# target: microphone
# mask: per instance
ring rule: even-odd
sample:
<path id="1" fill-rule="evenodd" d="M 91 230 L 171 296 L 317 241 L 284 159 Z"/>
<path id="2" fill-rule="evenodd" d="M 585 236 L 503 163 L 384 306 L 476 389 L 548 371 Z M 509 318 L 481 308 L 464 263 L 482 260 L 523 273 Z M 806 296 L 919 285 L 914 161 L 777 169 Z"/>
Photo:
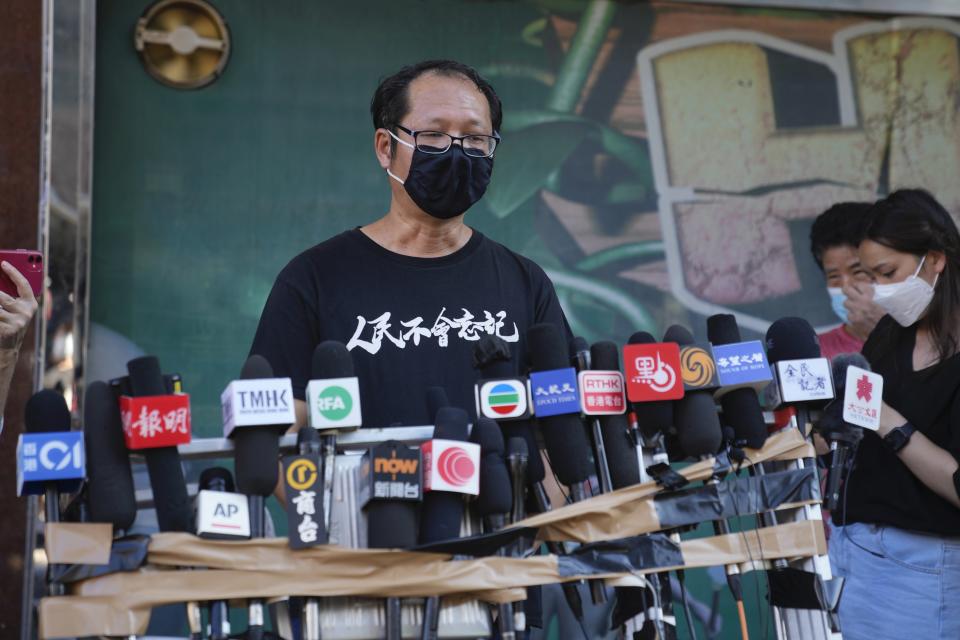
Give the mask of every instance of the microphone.
<path id="1" fill-rule="evenodd" d="M 534 409 L 553 469 L 562 484 L 568 487 L 570 498 L 574 503 L 587 499 L 584 484 L 589 478 L 592 466 L 589 454 L 591 446 L 580 416 L 580 403 L 577 389 L 575 368 L 567 366 L 570 358 L 568 346 L 559 327 L 549 323 L 535 324 L 527 330 L 527 342 L 531 363 L 530 380 Z M 607 600 L 603 581 L 591 581 L 591 593 L 594 603 L 598 604 Z"/>
<path id="2" fill-rule="evenodd" d="M 88 384 L 85 394 L 83 434 L 87 456 L 87 486 L 90 520 L 96 522 L 111 523 L 118 536 L 129 530 L 136 519 L 137 509 L 135 492 L 128 452 L 123 439 L 123 430 L 118 402 L 110 387 L 102 381 L 94 381 Z"/>
<path id="3" fill-rule="evenodd" d="M 435 417 L 440 408 L 450 407 L 450 404 L 445 389 L 440 386 L 431 386 L 426 388 L 426 399 L 428 414 L 432 420 Z"/>
<path id="4" fill-rule="evenodd" d="M 628 396 L 631 412 L 635 417 L 635 421 L 644 445 L 649 448 L 662 449 L 664 437 L 673 426 L 674 421 L 672 400 L 656 399 L 644 401 L 636 401 Z M 647 332 L 637 332 L 629 337 L 628 345 L 647 345 L 656 342 L 655 338 Z M 664 463 L 666 461 L 666 454 L 665 449 L 662 454 Z M 625 362 L 627 357 L 625 348 Z"/>
<path id="5" fill-rule="evenodd" d="M 480 373 L 481 381 L 478 388 L 487 380 L 507 380 L 513 376 L 514 368 L 511 362 L 512 356 L 509 346 L 503 339 L 493 335 L 483 335 L 476 344 L 473 355 L 474 366 Z M 539 449 L 531 422 L 529 408 L 529 392 L 525 378 L 515 376 L 514 381 L 521 383 L 512 385 L 518 404 L 527 402 L 527 409 L 515 420 L 508 420 L 503 413 L 515 414 L 519 409 L 501 412 L 494 416 L 484 413 L 478 405 L 478 415 L 486 415 L 498 421 L 505 438 L 520 437 L 526 441 L 529 451 L 535 454 Z M 527 469 L 527 484 L 537 488 L 545 477 L 545 469 L 539 455 L 531 455 Z M 510 389 L 505 388 L 498 391 L 505 393 Z"/>
<path id="6" fill-rule="evenodd" d="M 329 530 L 322 517 L 318 516 L 317 499 L 319 493 L 322 497 L 320 452 L 321 448 L 320 437 L 316 430 L 305 424 L 297 433 L 298 454 L 284 457 L 282 463 L 284 488 L 289 546 L 293 549 L 301 549 L 328 543 L 329 537 Z"/>
<path id="7" fill-rule="evenodd" d="M 525 487 L 529 486 L 538 511 L 544 513 L 552 508 L 544 486 L 545 468 L 539 452 L 540 447 L 535 434 L 529 412 L 529 401 L 525 417 L 509 421 L 497 418 L 504 437 L 510 440 L 518 438 L 525 442 L 527 455 L 523 465 L 526 481 L 522 483 L 513 478 L 514 502 L 514 515 L 519 508 L 525 515 Z M 512 357 L 509 345 L 501 338 L 491 335 L 483 335 L 475 346 L 473 356 L 474 367 L 480 371 L 481 379 L 504 379 L 514 374 L 514 368 L 511 362 Z M 561 585 L 568 605 L 576 618 L 582 621 L 583 611 L 579 591 L 574 583 L 566 582 Z M 549 552 L 559 556 L 565 552 L 559 542 L 547 542 Z M 519 378 L 523 383 L 523 389 L 518 389 L 517 398 L 528 399 L 530 394 L 526 380 Z M 528 606 L 535 606 L 534 600 L 539 600 L 538 588 L 528 590 Z"/>
<path id="8" fill-rule="evenodd" d="M 308 518 L 314 515 L 316 510 L 314 501 L 320 463 L 321 445 L 320 437 L 315 428 L 304 424 L 297 432 L 297 440 L 299 457 L 292 460 L 284 459 L 284 466 L 285 495 L 290 496 L 296 491 L 303 491 L 301 500 L 297 502 L 288 499 L 288 537 L 291 541 L 291 547 L 294 548 L 294 539 L 305 546 L 320 544 L 319 540 L 310 542 Z M 304 640 L 321 640 L 321 631 L 319 598 L 307 597 L 304 601 L 301 620 Z M 288 477 L 286 470 L 290 469 L 292 465 L 297 464 L 296 460 L 308 460 L 308 463 L 299 463 L 298 468 Z M 312 473 L 314 480 L 313 484 L 308 483 Z M 306 525 L 302 534 L 300 529 L 301 525 Z M 302 490 L 293 485 L 306 486 Z M 296 523 L 298 516 L 304 517 Z M 326 539 L 330 540 L 328 530 Z M 293 537 L 295 529 L 297 534 Z M 303 533 L 307 534 L 305 540 Z"/>
<path id="9" fill-rule="evenodd" d="M 478 497 L 476 511 L 483 521 L 485 531 L 492 532 L 504 528 L 512 508 L 512 492 L 510 475 L 504 458 L 505 450 L 502 433 L 496 422 L 484 417 L 478 417 L 470 436 L 471 441 L 479 445 L 481 457 L 479 479 L 480 492 Z"/>
<path id="10" fill-rule="evenodd" d="M 464 509 L 464 494 L 475 495 L 479 494 L 479 476 L 480 448 L 477 444 L 468 442 L 469 418 L 464 410 L 446 407 L 438 410 L 435 422 L 434 437 L 421 445 L 424 469 L 424 494 L 419 539 L 421 545 L 459 537 Z"/>
<path id="11" fill-rule="evenodd" d="M 736 445 L 758 449 L 762 447 L 767 437 L 767 430 L 756 390 L 746 387 L 722 388 L 715 394 L 719 400 L 725 422 L 733 428 Z M 733 345 L 741 342 L 741 335 L 734 316 L 730 314 L 717 314 L 707 318 L 707 337 L 713 345 Z M 760 376 L 770 379 L 769 370 Z"/>
<path id="12" fill-rule="evenodd" d="M 480 492 L 477 504 L 477 513 L 483 520 L 483 524 L 485 532 L 492 532 L 504 528 L 512 508 L 510 477 L 504 458 L 504 441 L 499 427 L 493 420 L 483 417 L 478 417 L 471 434 L 471 440 L 479 445 L 481 453 L 480 468 Z M 500 636 L 506 640 L 513 640 L 516 636 L 513 605 L 508 603 L 498 605 L 498 625 Z M 505 555 L 504 549 L 500 549 L 497 555 Z"/>
<path id="13" fill-rule="evenodd" d="M 144 356 L 128 361 L 127 366 L 131 393 L 130 397 L 121 397 L 121 411 L 128 449 L 141 449 L 146 461 L 160 531 L 191 532 L 193 528 L 191 504 L 188 497 L 179 453 L 175 444 L 190 442 L 188 404 L 185 414 L 183 406 L 167 411 L 167 417 L 172 411 L 177 418 L 186 417 L 185 430 L 181 419 L 170 433 L 179 436 L 173 442 L 157 438 L 156 427 L 160 419 L 161 403 L 152 404 L 160 395 L 170 399 L 179 397 L 168 395 L 158 359 L 154 356 Z M 155 446 L 150 440 L 163 442 L 163 446 Z M 146 396 L 142 403 L 135 402 Z M 180 397 L 188 402 L 188 396 Z M 147 436 L 141 440 L 136 436 Z M 159 408 L 150 410 L 151 405 Z M 166 425 L 160 430 L 166 431 Z"/>
<path id="14" fill-rule="evenodd" d="M 448 407 L 440 407 L 436 413 L 433 438 L 421 446 L 424 466 L 424 495 L 419 539 L 420 545 L 459 537 L 465 508 L 464 494 L 478 495 L 480 488 L 480 446 L 475 443 L 468 443 L 469 417 L 464 410 Z M 431 640 L 437 637 L 439 622 L 440 598 L 434 596 L 426 598 L 422 636 L 422 640 Z M 443 399 L 435 391 L 433 400 L 438 403 Z"/>
<path id="15" fill-rule="evenodd" d="M 71 417 L 63 396 L 54 390 L 42 390 L 32 395 L 25 407 L 25 433 L 19 435 L 17 449 L 17 478 L 18 496 L 44 493 L 45 519 L 47 523 L 60 522 L 59 493 L 75 492 L 81 485 L 85 470 L 83 434 L 78 431 L 71 431 Z M 49 595 L 64 595 L 63 585 L 58 582 L 59 566 L 51 564 L 48 568 Z"/>
<path id="16" fill-rule="evenodd" d="M 264 499 L 272 494 L 278 483 L 279 436 L 288 428 L 289 424 L 261 424 L 235 428 L 228 434 L 234 441 L 237 489 L 248 497 L 250 517 L 250 538 L 264 538 Z M 243 366 L 240 376 L 241 380 L 254 380 L 261 381 L 273 378 L 273 369 L 265 357 L 256 354 L 248 357 Z M 252 638 L 260 638 L 264 635 L 263 600 L 257 598 L 248 600 L 248 635 Z"/>
<path id="17" fill-rule="evenodd" d="M 571 498 L 575 502 L 585 499 L 584 482 L 589 479 L 591 463 L 589 457 L 590 445 L 579 417 L 579 403 L 575 393 L 563 392 L 564 385 L 569 385 L 569 379 L 575 381 L 574 368 L 566 366 L 569 359 L 566 341 L 559 327 L 548 323 L 532 325 L 527 333 L 527 341 L 531 362 L 531 387 L 534 395 L 535 411 L 551 464 L 561 483 L 569 488 Z M 538 392 L 543 400 L 542 404 L 537 404 Z M 572 404 L 569 398 L 572 394 L 573 398 Z"/>
<path id="18" fill-rule="evenodd" d="M 421 452 L 419 448 L 411 447 L 391 439 L 370 448 L 361 464 L 358 498 L 367 515 L 367 540 L 369 548 L 408 548 L 416 545 L 418 533 L 419 502 L 422 498 Z M 399 597 L 388 597 L 385 603 L 387 640 L 401 640 L 401 605 Z"/>
<path id="19" fill-rule="evenodd" d="M 675 402 L 674 412 L 676 426 L 680 443 L 686 455 L 700 459 L 716 454 L 722 444 L 723 434 L 716 408 L 712 395 L 706 391 L 689 392 L 681 399 Z M 728 584 L 736 602 L 742 602 L 742 590 L 738 565 L 733 564 L 725 566 Z M 688 330 L 678 326 L 674 326 L 670 336 L 686 343 L 693 340 Z M 729 527 L 724 519 L 712 521 L 716 535 L 725 535 L 729 533 Z M 719 481 L 715 475 L 706 484 L 715 484 Z"/>
<path id="20" fill-rule="evenodd" d="M 354 376 L 354 364 L 351 354 L 342 343 L 330 340 L 321 343 L 315 348 L 312 358 L 311 380 L 307 384 L 306 395 L 308 410 L 308 425 L 318 430 L 321 436 L 323 493 L 322 502 L 324 527 L 329 531 L 336 457 L 336 436 L 339 430 L 352 430 L 362 425 L 362 419 L 358 377 Z"/>
<path id="21" fill-rule="evenodd" d="M 232 474 L 224 467 L 210 467 L 202 471 L 199 478 L 197 500 L 197 535 L 204 538 L 223 539 L 249 539 L 250 527 L 250 518 L 246 496 L 234 493 L 235 489 Z M 227 640 L 230 634 L 229 605 L 225 600 L 208 601 L 209 634 L 212 640 Z"/>
<path id="22" fill-rule="evenodd" d="M 848 406 L 855 406 L 864 404 L 858 400 L 872 401 L 876 398 L 875 404 L 879 406 L 882 402 L 882 377 L 877 376 L 864 378 L 866 386 L 861 382 L 859 390 L 856 383 L 852 389 L 848 384 L 848 372 L 856 374 L 858 369 L 865 373 L 871 371 L 870 365 L 862 354 L 856 353 L 836 355 L 832 361 L 832 368 L 836 397 L 825 409 L 822 417 L 815 426 L 820 433 L 830 444 L 832 455 L 827 478 L 824 505 L 828 510 L 835 510 L 840 504 L 841 481 L 852 460 L 852 454 L 863 435 L 863 426 L 848 422 L 845 415 Z M 876 422 L 879 423 L 879 407 L 876 411 Z M 875 381 L 879 378 L 879 386 Z"/>
<path id="23" fill-rule="evenodd" d="M 592 368 L 591 363 L 591 355 L 590 347 L 585 339 L 579 336 L 575 336 L 570 343 L 569 349 L 571 354 L 571 365 L 575 368 L 578 373 Z"/>
<path id="24" fill-rule="evenodd" d="M 794 317 L 785 317 L 774 322 L 767 330 L 766 341 L 768 358 L 775 368 L 777 384 L 770 387 L 768 405 L 782 409 L 786 405 L 788 420 L 796 419 L 799 426 L 806 436 L 807 426 L 810 422 L 809 410 L 820 409 L 834 396 L 829 361 L 822 357 L 816 333 L 805 319 Z"/>
<path id="25" fill-rule="evenodd" d="M 512 498 L 511 523 L 516 523 L 526 518 L 525 499 L 523 488 L 524 482 L 527 472 L 526 468 L 528 463 L 529 453 L 526 440 L 520 437 L 514 437 L 509 439 L 507 446 L 507 460 L 509 467 L 512 489 Z"/>
<path id="26" fill-rule="evenodd" d="M 629 422 L 625 413 L 626 406 L 623 375 L 620 370 L 620 348 L 612 341 L 601 341 L 590 346 L 590 370 L 581 372 L 579 381 L 584 412 L 597 411 L 595 423 L 599 428 L 600 441 L 602 450 L 598 446 L 598 457 L 602 457 L 608 470 L 611 489 L 617 489 L 640 483 L 640 471 L 635 445 L 631 437 Z"/>
<path id="27" fill-rule="evenodd" d="M 680 445 L 687 456 L 699 458 L 716 454 L 722 445 L 722 430 L 712 394 L 708 391 L 695 390 L 686 392 L 684 396 L 674 402 L 674 416 Z M 678 325 L 672 325 L 664 336 L 664 342 L 674 342 L 678 345 L 688 345 L 694 342 L 692 334 L 686 329 Z"/>

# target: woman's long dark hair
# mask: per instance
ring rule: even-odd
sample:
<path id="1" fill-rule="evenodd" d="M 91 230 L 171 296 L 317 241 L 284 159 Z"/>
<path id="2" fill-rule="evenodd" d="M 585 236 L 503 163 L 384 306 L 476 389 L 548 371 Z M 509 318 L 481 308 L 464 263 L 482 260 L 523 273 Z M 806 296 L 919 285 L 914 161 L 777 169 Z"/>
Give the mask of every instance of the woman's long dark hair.
<path id="1" fill-rule="evenodd" d="M 903 189 L 894 192 L 877 202 L 868 215 L 863 237 L 902 253 L 908 253 L 921 257 L 932 251 L 942 252 L 946 260 L 945 267 L 937 280 L 931 304 L 920 322 L 930 333 L 941 362 L 958 352 L 960 345 L 960 234 L 954 221 L 941 204 L 929 192 L 919 189 Z M 891 335 L 877 337 L 889 344 L 899 332 L 888 331 Z"/>

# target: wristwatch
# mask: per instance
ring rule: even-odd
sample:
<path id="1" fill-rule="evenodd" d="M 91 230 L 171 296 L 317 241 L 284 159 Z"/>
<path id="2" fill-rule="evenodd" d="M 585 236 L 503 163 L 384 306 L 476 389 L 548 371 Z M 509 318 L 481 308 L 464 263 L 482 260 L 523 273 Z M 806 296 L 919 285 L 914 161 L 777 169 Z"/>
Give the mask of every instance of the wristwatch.
<path id="1" fill-rule="evenodd" d="M 887 435 L 883 437 L 883 441 L 886 447 L 893 453 L 897 453 L 907 445 L 916 428 L 910 423 L 906 422 L 905 424 L 890 431 Z"/>

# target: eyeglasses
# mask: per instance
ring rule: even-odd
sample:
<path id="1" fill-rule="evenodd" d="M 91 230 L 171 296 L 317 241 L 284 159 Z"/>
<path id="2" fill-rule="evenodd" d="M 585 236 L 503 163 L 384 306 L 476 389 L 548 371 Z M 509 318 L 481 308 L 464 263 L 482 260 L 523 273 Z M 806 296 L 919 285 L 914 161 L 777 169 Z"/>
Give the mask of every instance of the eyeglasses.
<path id="1" fill-rule="evenodd" d="M 449 150 L 455 140 L 459 140 L 463 151 L 467 155 L 473 157 L 492 157 L 500 140 L 500 136 L 496 134 L 492 135 L 474 134 L 463 136 L 454 136 L 440 131 L 415 131 L 398 124 L 397 128 L 413 137 L 416 149 L 424 153 L 433 154 L 442 154 Z"/>

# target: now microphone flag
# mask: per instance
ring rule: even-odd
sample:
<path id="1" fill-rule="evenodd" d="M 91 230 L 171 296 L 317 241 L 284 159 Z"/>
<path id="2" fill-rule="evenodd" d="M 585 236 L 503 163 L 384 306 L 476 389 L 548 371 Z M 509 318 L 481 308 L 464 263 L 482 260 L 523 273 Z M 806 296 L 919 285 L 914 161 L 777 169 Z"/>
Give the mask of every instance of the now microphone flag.
<path id="1" fill-rule="evenodd" d="M 82 431 L 71 432 L 33 433 L 24 433 L 19 436 L 16 455 L 17 461 L 17 496 L 25 495 L 42 494 L 51 484 L 56 486 L 58 492 L 68 493 L 77 490 L 85 475 L 85 459 Z"/>

